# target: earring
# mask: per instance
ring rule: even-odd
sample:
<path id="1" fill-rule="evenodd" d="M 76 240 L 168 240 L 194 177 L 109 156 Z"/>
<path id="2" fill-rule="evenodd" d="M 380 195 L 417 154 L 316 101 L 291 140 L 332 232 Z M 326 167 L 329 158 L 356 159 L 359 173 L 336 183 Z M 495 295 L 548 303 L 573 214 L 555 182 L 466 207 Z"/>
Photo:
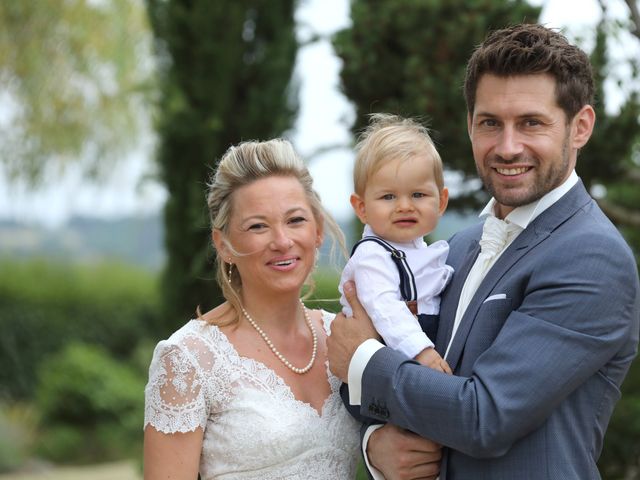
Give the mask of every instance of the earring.
<path id="1" fill-rule="evenodd" d="M 320 255 L 319 248 L 316 247 L 315 252 L 315 256 L 314 269 L 317 269 L 318 265 L 319 257 Z"/>
<path id="2" fill-rule="evenodd" d="M 228 276 L 227 280 L 230 285 L 232 280 L 232 278 L 231 280 L 233 269 L 234 264 L 232 263 L 231 262 L 231 258 L 229 258 L 228 261 L 229 266 L 228 269 Z"/>

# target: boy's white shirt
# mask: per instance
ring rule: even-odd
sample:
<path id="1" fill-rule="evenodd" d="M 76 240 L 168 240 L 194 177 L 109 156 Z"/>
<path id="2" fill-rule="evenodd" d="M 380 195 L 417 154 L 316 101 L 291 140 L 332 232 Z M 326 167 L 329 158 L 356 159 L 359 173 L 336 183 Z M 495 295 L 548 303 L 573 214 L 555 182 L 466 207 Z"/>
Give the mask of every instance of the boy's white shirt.
<path id="1" fill-rule="evenodd" d="M 349 280 L 355 281 L 356 285 L 365 285 L 358 293 L 358 298 L 372 320 L 375 328 L 388 346 L 412 358 L 426 348 L 433 347 L 433 341 L 423 332 L 417 319 L 408 309 L 400 291 L 400 278 L 398 269 L 389 252 L 375 242 L 363 242 L 358 247 L 343 270 L 339 287 L 343 312 L 347 316 L 351 316 L 352 312 L 343 293 L 343 284 Z M 453 270 L 446 262 L 449 249 L 447 242 L 439 241 L 428 246 L 421 237 L 410 242 L 401 243 L 384 240 L 395 248 L 405 253 L 407 262 L 415 278 L 417 294 L 417 309 L 419 314 L 438 314 L 440 302 L 439 296 L 450 280 Z M 363 237 L 377 236 L 369 226 L 365 225 Z"/>

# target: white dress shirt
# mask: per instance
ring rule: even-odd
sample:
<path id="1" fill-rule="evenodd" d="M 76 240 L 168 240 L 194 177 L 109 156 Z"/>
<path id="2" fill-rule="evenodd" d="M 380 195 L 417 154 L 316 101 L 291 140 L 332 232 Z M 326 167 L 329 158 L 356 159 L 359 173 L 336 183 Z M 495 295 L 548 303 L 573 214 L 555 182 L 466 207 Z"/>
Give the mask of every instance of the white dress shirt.
<path id="1" fill-rule="evenodd" d="M 480 241 L 480 252 L 466 278 L 460 294 L 451 335 L 453 339 L 467 308 L 487 273 L 506 249 L 522 231 L 522 227 L 507 220 L 501 220 L 491 213 L 486 216 Z M 451 347 L 451 340 L 445 353 L 446 358 Z"/>
<path id="2" fill-rule="evenodd" d="M 549 192 L 537 201 L 530 204 L 518 207 L 511 211 L 504 220 L 517 225 L 523 230 L 538 216 L 562 197 L 578 182 L 579 178 L 574 169 L 564 183 Z M 374 339 L 368 339 L 360 345 L 354 354 L 350 362 L 348 372 L 349 402 L 353 405 L 361 405 L 361 388 L 363 372 L 370 359 L 377 350 L 384 347 L 381 343 Z M 366 452 L 368 439 L 375 430 L 383 426 L 379 424 L 370 426 L 367 430 L 363 438 L 362 448 L 366 464 L 374 480 L 384 480 L 382 474 L 370 465 Z M 448 352 L 466 307 L 461 308 L 459 304 L 454 323 L 454 329 L 446 352 Z M 492 198 L 482 211 L 479 216 L 483 218 L 489 215 L 494 215 L 496 201 Z M 510 240 L 511 243 L 518 235 L 514 235 Z M 507 244 L 503 251 L 509 248 Z M 497 259 L 499 255 L 494 259 L 492 265 Z"/>
<path id="3" fill-rule="evenodd" d="M 416 318 L 407 307 L 400 290 L 400 277 L 398 269 L 389 252 L 376 242 L 363 242 L 357 248 L 343 270 L 339 286 L 343 311 L 346 316 L 352 316 L 352 311 L 343 293 L 343 286 L 346 281 L 354 281 L 359 288 L 358 298 L 372 320 L 374 326 L 387 345 L 412 359 L 426 348 L 433 347 L 433 339 L 429 339 L 420 326 Z M 454 269 L 445 263 L 450 249 L 445 241 L 437 241 L 428 246 L 421 237 L 410 242 L 398 243 L 383 239 L 395 248 L 405 253 L 407 262 L 414 276 L 417 294 L 417 313 L 422 314 L 439 314 L 440 295 L 451 278 Z M 370 226 L 365 225 L 363 237 L 377 236 Z"/>

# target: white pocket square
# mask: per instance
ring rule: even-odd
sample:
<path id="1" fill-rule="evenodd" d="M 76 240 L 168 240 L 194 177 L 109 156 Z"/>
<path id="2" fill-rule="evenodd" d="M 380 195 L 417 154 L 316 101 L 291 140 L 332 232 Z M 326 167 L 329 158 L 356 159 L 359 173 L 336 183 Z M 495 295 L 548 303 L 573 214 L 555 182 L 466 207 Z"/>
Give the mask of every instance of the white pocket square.
<path id="1" fill-rule="evenodd" d="M 502 293 L 503 294 L 495 294 L 488 297 L 482 302 L 485 303 L 486 303 L 490 301 L 506 299 L 506 294 Z"/>

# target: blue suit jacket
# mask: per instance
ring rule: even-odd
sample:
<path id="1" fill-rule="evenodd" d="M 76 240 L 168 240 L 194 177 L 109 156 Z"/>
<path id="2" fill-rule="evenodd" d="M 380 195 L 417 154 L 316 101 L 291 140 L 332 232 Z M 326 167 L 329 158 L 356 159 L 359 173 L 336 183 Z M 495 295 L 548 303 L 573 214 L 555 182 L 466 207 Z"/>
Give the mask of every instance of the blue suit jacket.
<path id="1" fill-rule="evenodd" d="M 463 317 L 447 358 L 454 373 L 453 377 L 422 366 L 386 347 L 374 354 L 363 374 L 361 415 L 401 426 L 444 445 L 441 480 L 600 479 L 596 464 L 607 425 L 620 392 L 620 386 L 637 351 L 640 316 L 639 284 L 635 259 L 626 244 L 580 183 L 534 220 L 505 251 L 485 277 Z M 443 296 L 436 347 L 442 355 L 448 345 L 461 288 L 478 253 L 481 224 L 456 234 L 451 240 L 449 262 L 455 269 L 454 279 Z"/>

